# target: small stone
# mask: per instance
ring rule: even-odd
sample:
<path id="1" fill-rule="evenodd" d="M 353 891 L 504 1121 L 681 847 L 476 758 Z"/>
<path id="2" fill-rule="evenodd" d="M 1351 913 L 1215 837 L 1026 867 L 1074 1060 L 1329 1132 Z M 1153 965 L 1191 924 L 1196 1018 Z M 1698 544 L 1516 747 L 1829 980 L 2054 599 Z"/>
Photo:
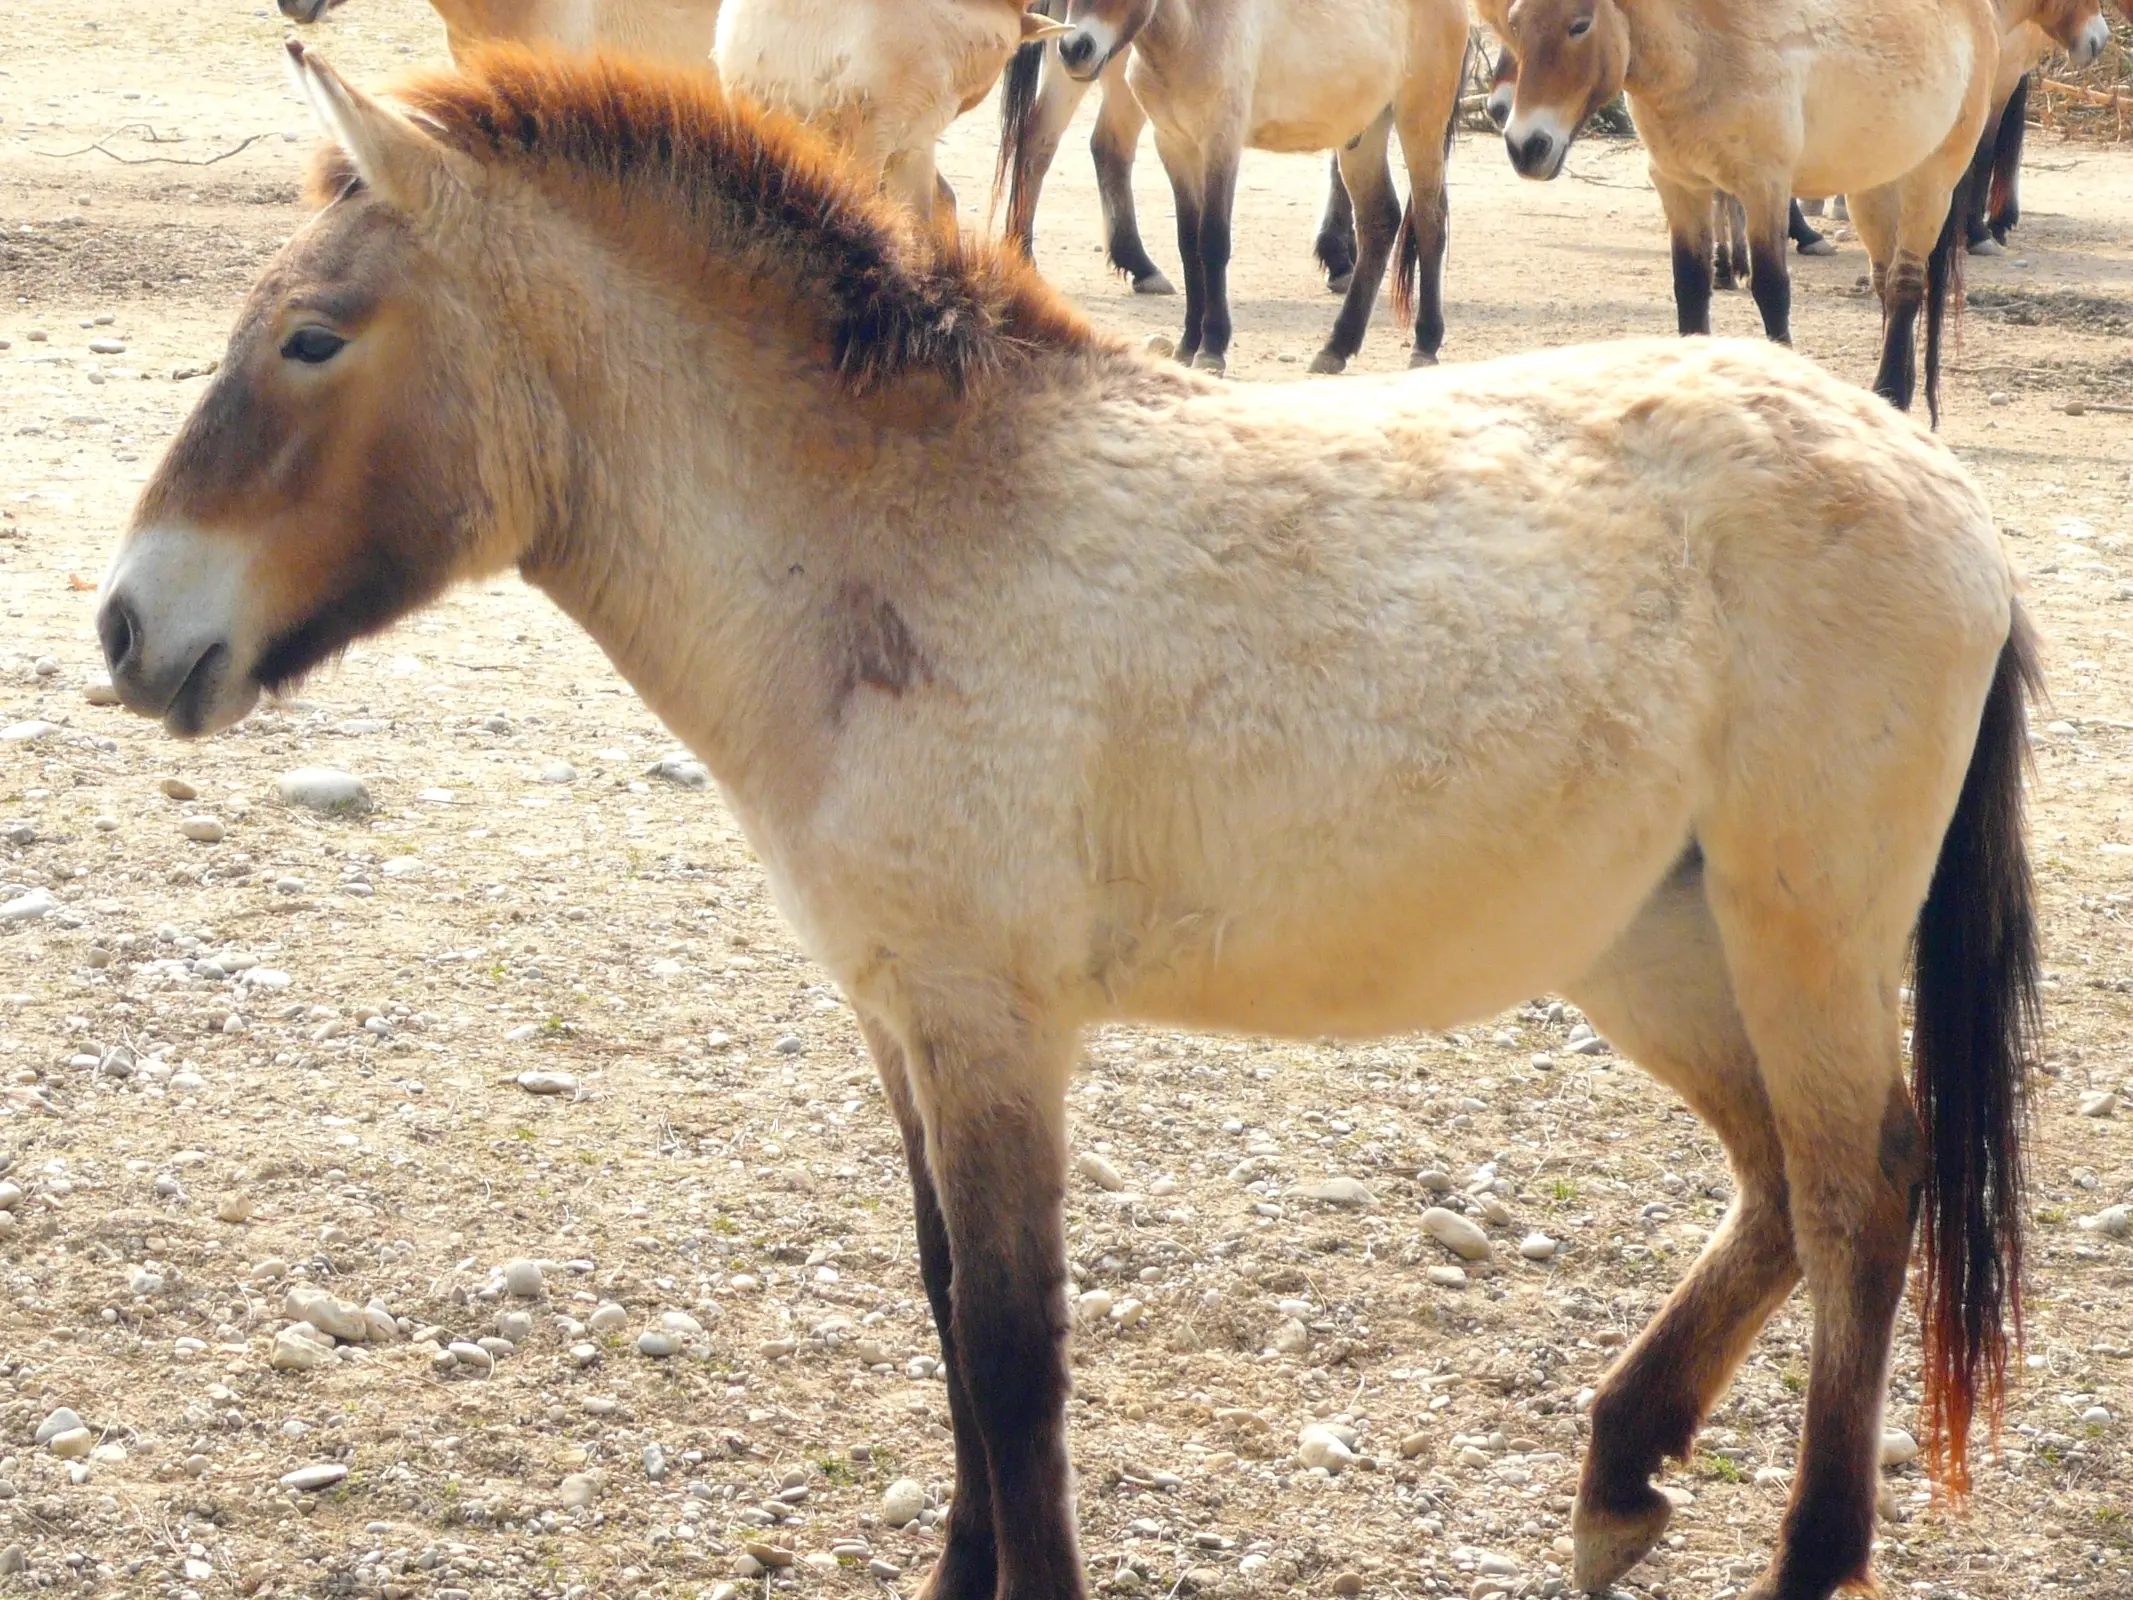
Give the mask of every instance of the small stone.
<path id="1" fill-rule="evenodd" d="M 34 1442 L 38 1445 L 44 1445 L 59 1434 L 84 1428 L 83 1421 L 72 1408 L 62 1406 L 53 1409 L 39 1425 L 34 1434 Z"/>
<path id="2" fill-rule="evenodd" d="M 636 1341 L 636 1347 L 640 1353 L 649 1357 L 664 1359 L 680 1354 L 685 1342 L 679 1334 L 663 1329 L 650 1329 L 640 1333 Z"/>
<path id="3" fill-rule="evenodd" d="M 923 1486 L 915 1480 L 905 1478 L 894 1481 L 884 1490 L 882 1498 L 882 1518 L 885 1524 L 893 1528 L 902 1528 L 915 1521 L 925 1508 L 926 1495 Z"/>
<path id="4" fill-rule="evenodd" d="M 209 816 L 192 816 L 181 819 L 180 830 L 184 837 L 195 842 L 212 843 L 221 842 L 226 836 L 226 827 L 219 819 Z"/>
<path id="5" fill-rule="evenodd" d="M 86 680 L 83 687 L 84 698 L 91 706 L 113 706 L 119 704 L 119 696 L 111 680 L 99 674 Z"/>
<path id="6" fill-rule="evenodd" d="M 1520 1255 L 1526 1259 L 1538 1262 L 1553 1259 L 1560 1247 L 1558 1242 L 1544 1234 L 1536 1232 L 1527 1236 L 1519 1246 Z"/>
<path id="7" fill-rule="evenodd" d="M 88 1457 L 95 1444 L 95 1435 L 86 1427 L 77 1427 L 54 1434 L 46 1443 L 48 1449 L 58 1458 L 72 1460 Z"/>
<path id="8" fill-rule="evenodd" d="M 1304 1355 L 1311 1347 L 1311 1335 L 1307 1326 L 1298 1318 L 1290 1316 L 1282 1319 L 1272 1335 L 1271 1343 L 1274 1350 L 1281 1354 Z"/>
<path id="9" fill-rule="evenodd" d="M 117 354 L 124 353 L 127 347 L 123 341 L 108 336 L 90 340 L 89 348 L 92 353 L 101 354 Z"/>
<path id="10" fill-rule="evenodd" d="M 1884 1430 L 1881 1441 L 1880 1458 L 1881 1465 L 1885 1467 L 1906 1465 L 1917 1460 L 1921 1450 L 1916 1440 L 1908 1431 L 1900 1429 Z"/>
<path id="11" fill-rule="evenodd" d="M 1352 1570 L 1345 1570 L 1336 1575 L 1331 1584 L 1331 1590 L 1336 1596 L 1353 1597 L 1361 1594 L 1364 1584 L 1361 1574 Z"/>
<path id="12" fill-rule="evenodd" d="M 2010 403 L 2010 395 L 2003 391 L 1991 391 L 1987 397 L 1987 405 L 1994 407 L 2004 407 Z"/>
<path id="13" fill-rule="evenodd" d="M 22 1573 L 28 1570 L 29 1563 L 27 1553 L 20 1543 L 7 1546 L 4 1550 L 0 1550 L 0 1575 L 13 1575 Z"/>
<path id="14" fill-rule="evenodd" d="M 645 775 L 665 781 L 687 789 L 699 791 L 710 789 L 711 777 L 707 768 L 683 751 L 676 751 L 665 756 L 645 769 Z"/>
<path id="15" fill-rule="evenodd" d="M 2115 1420 L 2112 1411 L 2101 1405 L 2093 1405 L 2081 1411 L 2080 1420 L 2083 1424 L 2091 1426 L 2103 1426 L 2111 1424 Z"/>
<path id="16" fill-rule="evenodd" d="M 1077 1314 L 1082 1321 L 1093 1323 L 1107 1318 L 1113 1309 L 1114 1298 L 1108 1290 L 1096 1288 L 1084 1292 L 1076 1298 Z"/>
<path id="17" fill-rule="evenodd" d="M 294 1371 L 312 1370 L 336 1364 L 336 1358 L 332 1344 L 322 1336 L 307 1331 L 309 1324 L 279 1330 L 274 1338 L 270 1354 L 270 1364 L 275 1370 Z"/>
<path id="18" fill-rule="evenodd" d="M 1752 1480 L 1757 1487 L 1781 1490 L 1788 1489 L 1791 1481 L 1790 1470 L 1769 1466 L 1757 1468 Z"/>
<path id="19" fill-rule="evenodd" d="M 303 1466 L 281 1476 L 279 1482 L 281 1487 L 297 1491 L 314 1492 L 328 1488 L 345 1480 L 350 1472 L 345 1464 L 337 1462 L 321 1462 Z"/>
<path id="20" fill-rule="evenodd" d="M 367 1342 L 368 1324 L 362 1307 L 352 1302 L 341 1300 L 313 1284 L 300 1283 L 291 1286 L 284 1295 L 283 1314 L 295 1322 L 309 1325 L 334 1339 L 350 1343 Z"/>
<path id="21" fill-rule="evenodd" d="M 663 1448 L 655 1442 L 647 1445 L 642 1450 L 640 1458 L 648 1479 L 655 1482 L 663 1481 L 668 1473 L 668 1462 Z"/>
<path id="22" fill-rule="evenodd" d="M 1437 1265 L 1429 1268 L 1426 1275 L 1429 1282 L 1434 1285 L 1447 1288 L 1465 1288 L 1469 1281 L 1468 1275 L 1462 1268 L 1448 1265 Z"/>
<path id="23" fill-rule="evenodd" d="M 197 798 L 198 792 L 195 786 L 183 779 L 173 776 L 164 776 L 158 780 L 158 787 L 165 796 L 176 801 L 191 801 Z"/>
<path id="24" fill-rule="evenodd" d="M 1092 1152 L 1085 1152 L 1076 1159 L 1076 1169 L 1078 1173 L 1099 1188 L 1109 1192 L 1119 1192 L 1125 1189 L 1125 1180 L 1112 1163 L 1102 1155 Z"/>
<path id="25" fill-rule="evenodd" d="M 1297 1455 L 1307 1468 L 1322 1469 L 1336 1476 L 1354 1462 L 1354 1435 L 1346 1430 L 1322 1423 L 1306 1425 L 1300 1432 Z"/>
<path id="26" fill-rule="evenodd" d="M 1398 1447 L 1402 1459 L 1414 1459 L 1427 1453 L 1430 1449 L 1432 1440 L 1429 1435 L 1420 1432 L 1406 1434 L 1401 1440 Z"/>
<path id="27" fill-rule="evenodd" d="M 893 1583 L 902 1576 L 902 1569 L 891 1562 L 876 1557 L 868 1560 L 867 1567 L 870 1576 L 883 1583 Z M 18 1552 L 20 1547 L 14 1547 Z"/>
<path id="28" fill-rule="evenodd" d="M 223 1196 L 218 1202 L 215 1214 L 218 1220 L 233 1225 L 249 1222 L 256 1213 L 256 1202 L 251 1193 L 240 1191 Z"/>
<path id="29" fill-rule="evenodd" d="M 573 1362 L 580 1367 L 590 1366 L 600 1359 L 600 1349 L 594 1344 L 581 1342 L 571 1346 L 569 1352 Z"/>
<path id="30" fill-rule="evenodd" d="M 560 1488 L 561 1503 L 567 1508 L 578 1508 L 589 1507 L 599 1495 L 602 1486 L 600 1475 L 596 1473 L 579 1473 L 567 1476 L 563 1479 Z"/>
<path id="31" fill-rule="evenodd" d="M 1488 1239 L 1479 1226 L 1466 1217 L 1441 1207 L 1430 1207 L 1421 1214 L 1420 1223 L 1422 1230 L 1464 1260 L 1473 1261 L 1485 1259 L 1491 1254 Z"/>
<path id="32" fill-rule="evenodd" d="M 522 1344 L 532 1334 L 534 1323 L 532 1315 L 524 1311 L 508 1311 L 499 1314 L 496 1323 L 498 1336 L 514 1345 Z"/>
<path id="33" fill-rule="evenodd" d="M 2094 1229 L 2110 1237 L 2123 1239 L 2133 1232 L 2133 1210 L 2122 1204 L 2109 1207 L 2098 1213 L 2093 1219 Z"/>
<path id="34" fill-rule="evenodd" d="M 555 761 L 545 764 L 539 771 L 540 782 L 553 784 L 568 784 L 574 782 L 578 775 L 577 769 L 567 761 Z"/>
<path id="35" fill-rule="evenodd" d="M 535 1299 L 542 1295 L 544 1286 L 543 1271 L 539 1261 L 526 1258 L 517 1258 L 507 1263 L 503 1270 L 504 1287 L 507 1293 L 516 1298 Z"/>
<path id="36" fill-rule="evenodd" d="M 781 1570 L 792 1566 L 795 1559 L 794 1552 L 787 1548 L 770 1544 L 766 1541 L 750 1540 L 745 1547 L 746 1554 L 758 1562 L 766 1569 Z"/>
<path id="37" fill-rule="evenodd" d="M 1359 1180 L 1346 1176 L 1336 1176 L 1320 1182 L 1298 1186 L 1289 1192 L 1294 1197 L 1344 1207 L 1372 1207 L 1378 1203 L 1372 1191 Z"/>
<path id="38" fill-rule="evenodd" d="M 2079 1115 L 2086 1118 L 2109 1118 L 2114 1116 L 2118 1105 L 2118 1096 L 2113 1091 L 2094 1091 L 2082 1094 L 2079 1103 Z"/>
<path id="39" fill-rule="evenodd" d="M 575 1096 L 578 1090 L 578 1082 L 571 1074 L 557 1071 L 533 1070 L 518 1074 L 516 1081 L 523 1091 L 539 1096 Z"/>
<path id="40" fill-rule="evenodd" d="M 454 1359 L 456 1364 L 483 1373 L 494 1372 L 495 1356 L 481 1344 L 467 1341 L 453 1341 L 447 1347 L 447 1351 Z"/>
<path id="41" fill-rule="evenodd" d="M 277 792 L 284 803 L 328 814 L 353 815 L 366 812 L 372 807 L 366 785 L 352 775 L 335 769 L 306 767 L 288 771 L 277 781 Z"/>
<path id="42" fill-rule="evenodd" d="M 598 1306 L 588 1319 L 588 1326 L 594 1333 L 603 1334 L 618 1332 L 626 1325 L 628 1318 L 626 1310 L 618 1304 L 607 1302 Z"/>
<path id="43" fill-rule="evenodd" d="M 0 924 L 36 921 L 58 909 L 60 902 L 49 890 L 39 887 L 0 904 Z"/>

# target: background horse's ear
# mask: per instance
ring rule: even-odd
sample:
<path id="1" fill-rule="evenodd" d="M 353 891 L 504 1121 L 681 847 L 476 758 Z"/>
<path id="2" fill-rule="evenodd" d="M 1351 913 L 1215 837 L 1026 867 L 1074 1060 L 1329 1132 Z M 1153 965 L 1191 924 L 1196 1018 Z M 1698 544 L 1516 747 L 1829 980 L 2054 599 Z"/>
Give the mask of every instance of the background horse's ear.
<path id="1" fill-rule="evenodd" d="M 1023 43 L 1040 41 L 1075 31 L 1070 24 L 1053 20 L 1033 11 L 1026 10 L 1021 13 L 1021 30 Z"/>
<path id="2" fill-rule="evenodd" d="M 425 210 L 436 202 L 442 190 L 460 183 L 453 153 L 410 117 L 353 87 L 315 52 L 292 38 L 287 44 L 290 78 L 327 136 L 343 148 L 367 187 L 383 202 L 414 213 Z"/>

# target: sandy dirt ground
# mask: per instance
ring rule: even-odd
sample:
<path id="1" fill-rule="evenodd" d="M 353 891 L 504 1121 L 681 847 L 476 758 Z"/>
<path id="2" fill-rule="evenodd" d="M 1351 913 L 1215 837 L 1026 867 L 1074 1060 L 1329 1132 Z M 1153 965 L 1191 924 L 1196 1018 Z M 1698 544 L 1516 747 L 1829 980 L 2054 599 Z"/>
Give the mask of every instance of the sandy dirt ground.
<path id="1" fill-rule="evenodd" d="M 932 1557 L 952 1460 L 896 1141 L 847 1007 L 797 950 L 717 797 L 646 774 L 675 744 L 565 619 L 513 582 L 461 593 L 222 738 L 189 747 L 90 699 L 93 585 L 140 482 L 199 388 L 246 286 L 297 221 L 296 180 L 313 133 L 281 80 L 278 15 L 225 0 L 0 0 L 0 727 L 0 901 L 49 894 L 52 908 L 0 937 L 0 1594 L 516 1596 L 912 1591 Z M 1107 1594 L 1551 1596 L 1563 1590 L 1582 1396 L 1691 1260 L 1728 1196 L 1721 1151 L 1683 1108 L 1544 999 L 1467 1031 L 1344 1048 L 1106 1030 L 1073 1088 L 1075 1146 L 1116 1180 L 1076 1179 L 1070 1232 L 1082 1312 L 1071 1427 L 1091 1584 Z M 2133 1005 L 2124 920 L 2133 901 L 2133 491 L 2126 416 L 2066 406 L 2133 403 L 2133 151 L 2036 144 L 2016 252 L 1973 264 L 1944 432 L 1993 496 L 2048 639 L 2053 701 L 2038 717 L 2035 833 L 2047 933 L 2048 1050 L 2035 1097 L 2035 1246 L 2026 1359 L 2001 1440 L 1965 1516 L 1934 1502 L 1916 1463 L 1888 1466 L 1879 1565 L 1892 1596 L 1991 1598 L 2133 1593 L 2133 1260 L 2127 1040 Z M 1519 184 L 1492 139 L 1465 135 L 1453 159 L 1448 359 L 1673 327 L 1662 228 L 1634 147 L 1588 143 L 1551 187 Z M 1774 1320 L 1672 1487 L 1682 1509 L 1629 1590 L 1659 1600 L 1725 1600 L 1758 1571 L 1779 1516 L 1800 1420 L 1809 1320 L 1799 1297 Z M 1234 379 L 1294 379 L 1334 315 L 1308 258 L 1323 162 L 1252 157 L 1239 202 Z M 1134 298 L 1103 269 L 1090 170 L 1074 136 L 1040 216 L 1040 266 L 1112 328 L 1174 333 L 1179 302 Z M 1857 244 L 1793 267 L 1800 347 L 1864 382 L 1878 331 Z M 318 37 L 361 80 L 443 58 L 441 31 L 418 0 L 351 0 Z M 1447 1181 L 1496 1244 L 1457 1284 L 1416 1218 Z M 278 800 L 277 777 L 301 765 L 345 769 L 368 786 L 368 814 L 327 818 Z M 953 131 L 945 164 L 976 223 L 990 171 L 992 120 L 982 112 Z M 1299 1463 L 1299 1430 L 1319 1420 L 1351 1429 L 1357 1463 L 1334 1476 Z M 1151 248 L 1174 267 L 1167 194 L 1151 148 L 1137 176 Z M 1905 1316 L 1888 1424 L 1915 1427 L 1918 1344 Z M 1340 1210 L 1291 1192 L 1336 1175 L 1363 1181 L 1379 1203 Z M 1401 366 L 1404 344 L 1382 306 L 1359 367 Z M 303 1314 L 346 1326 L 334 1352 L 285 1332 Z M 571 1093 L 527 1093 L 526 1071 L 568 1074 Z M 1729 296 L 1720 327 L 1754 332 L 1753 306 Z M 1546 1263 L 1519 1254 L 1528 1233 L 1560 1241 Z"/>

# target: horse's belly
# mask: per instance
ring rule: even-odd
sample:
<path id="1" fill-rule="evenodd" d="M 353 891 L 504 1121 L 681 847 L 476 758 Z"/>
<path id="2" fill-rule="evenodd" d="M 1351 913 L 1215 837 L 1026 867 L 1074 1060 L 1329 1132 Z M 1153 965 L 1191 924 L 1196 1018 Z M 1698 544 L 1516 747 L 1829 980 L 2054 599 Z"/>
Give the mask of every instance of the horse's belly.
<path id="1" fill-rule="evenodd" d="M 1303 37 L 1292 28 L 1276 27 L 1265 42 L 1255 78 L 1246 143 L 1253 148 L 1273 151 L 1318 152 L 1347 143 L 1391 102 L 1398 85 L 1405 41 L 1395 41 L 1386 29 L 1352 29 Z"/>
<path id="2" fill-rule="evenodd" d="M 1944 55 L 1922 66 L 1918 75 L 1904 82 L 1864 81 L 1844 63 L 1826 61 L 1808 76 L 1804 99 L 1804 141 L 1794 177 L 1794 192 L 1809 198 L 1874 188 L 1901 178 L 1942 146 L 1963 111 L 1969 76 L 1968 51 L 1960 51 L 1958 60 Z"/>

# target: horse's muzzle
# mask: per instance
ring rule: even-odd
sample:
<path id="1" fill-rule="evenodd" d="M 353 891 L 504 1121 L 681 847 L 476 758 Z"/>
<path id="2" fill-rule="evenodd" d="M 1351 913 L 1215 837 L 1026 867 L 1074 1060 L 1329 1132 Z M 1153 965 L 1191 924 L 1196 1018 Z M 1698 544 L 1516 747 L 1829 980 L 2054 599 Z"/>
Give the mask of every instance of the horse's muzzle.
<path id="1" fill-rule="evenodd" d="M 1568 146 L 1550 131 L 1536 130 L 1520 138 L 1507 133 L 1505 141 L 1511 164 L 1521 176 L 1538 180 L 1551 179 L 1558 173 Z"/>

